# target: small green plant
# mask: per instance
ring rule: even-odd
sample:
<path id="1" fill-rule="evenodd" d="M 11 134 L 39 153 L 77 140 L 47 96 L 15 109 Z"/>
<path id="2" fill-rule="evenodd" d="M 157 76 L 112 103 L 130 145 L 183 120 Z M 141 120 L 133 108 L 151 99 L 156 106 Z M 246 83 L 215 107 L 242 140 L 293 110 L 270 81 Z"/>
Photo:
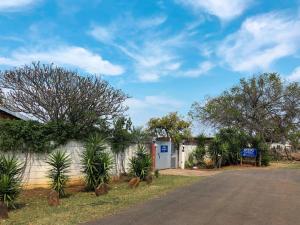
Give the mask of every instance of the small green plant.
<path id="1" fill-rule="evenodd" d="M 141 145 L 139 145 L 138 148 L 136 155 L 130 159 L 130 174 L 133 176 L 138 177 L 142 180 L 144 180 L 151 171 L 152 161 L 150 154 L 146 151 L 145 147 Z"/>
<path id="2" fill-rule="evenodd" d="M 154 173 L 154 176 L 157 178 L 159 178 L 160 174 L 158 169 L 156 169 Z"/>
<path id="3" fill-rule="evenodd" d="M 189 169 L 193 168 L 194 164 L 195 166 L 194 159 L 194 154 L 193 153 L 195 152 L 193 152 L 188 155 L 188 159 L 185 163 L 185 168 L 189 168 Z"/>
<path id="4" fill-rule="evenodd" d="M 0 155 L 0 201 L 4 202 L 5 205 L 10 208 L 15 208 L 15 203 L 14 205 L 15 200 L 19 194 L 21 189 L 21 180 L 22 180 L 21 176 L 23 167 L 21 163 L 19 163 L 19 162 L 15 156 L 8 156 Z"/>
<path id="5" fill-rule="evenodd" d="M 110 179 L 110 170 L 112 169 L 113 163 L 112 159 L 110 155 L 106 150 L 106 145 L 105 141 L 100 135 L 94 135 L 89 137 L 85 145 L 85 149 L 82 155 L 81 163 L 83 168 L 83 173 L 85 174 L 86 188 L 88 191 L 92 191 L 96 189 L 101 183 L 108 183 Z"/>
<path id="6" fill-rule="evenodd" d="M 47 163 L 52 167 L 49 171 L 48 177 L 50 178 L 51 182 L 51 189 L 56 190 L 59 195 L 59 197 L 64 197 L 65 195 L 65 188 L 67 183 L 69 179 L 69 176 L 67 175 L 69 167 L 70 167 L 71 163 L 71 159 L 69 155 L 64 151 L 60 150 L 57 150 L 50 154 L 48 158 Z"/>

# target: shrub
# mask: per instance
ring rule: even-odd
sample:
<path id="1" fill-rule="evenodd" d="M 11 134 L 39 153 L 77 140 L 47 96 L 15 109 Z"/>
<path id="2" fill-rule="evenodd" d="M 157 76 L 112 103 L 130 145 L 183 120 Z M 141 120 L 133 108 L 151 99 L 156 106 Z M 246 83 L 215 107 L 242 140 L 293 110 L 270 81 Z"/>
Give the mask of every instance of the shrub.
<path id="1" fill-rule="evenodd" d="M 45 134 L 47 133 L 43 127 L 44 125 L 35 121 L 10 120 L 4 120 L 0 122 L 0 151 L 26 151 L 37 152 L 48 151 L 50 148 L 50 141 Z"/>
<path id="2" fill-rule="evenodd" d="M 4 202 L 6 206 L 11 208 L 15 208 L 15 203 L 14 205 L 15 200 L 19 194 L 21 189 L 21 180 L 22 180 L 21 176 L 23 167 L 21 163 L 19 163 L 19 162 L 15 156 L 8 156 L 0 155 L 0 201 Z"/>
<path id="3" fill-rule="evenodd" d="M 209 146 L 208 151 L 210 155 L 213 162 L 215 168 L 220 168 L 223 164 L 227 157 L 228 153 L 228 146 L 226 143 L 222 143 L 222 142 L 218 136 L 216 136 L 212 141 Z"/>
<path id="4" fill-rule="evenodd" d="M 191 168 L 189 169 L 193 168 L 194 164 L 195 166 L 194 157 L 194 152 L 193 152 L 188 155 L 188 159 L 185 163 L 185 168 Z"/>
<path id="5" fill-rule="evenodd" d="M 100 135 L 94 135 L 89 137 L 85 145 L 85 149 L 82 155 L 81 161 L 83 169 L 83 173 L 85 174 L 86 188 L 88 191 L 92 191 L 96 189 L 100 184 L 104 183 L 108 183 L 110 179 L 110 175 L 109 173 L 113 166 L 113 162 L 110 155 L 106 150 L 106 144 L 104 140 Z"/>
<path id="6" fill-rule="evenodd" d="M 7 151 L 37 152 L 49 152 L 54 149 L 58 146 L 65 143 L 71 139 L 83 140 L 87 137 L 92 133 L 97 132 L 105 132 L 100 123 L 101 127 L 92 127 L 89 129 L 83 129 L 75 125 L 62 121 L 50 122 L 43 124 L 36 121 L 8 120 L 2 120 L 0 123 L 0 151 L 6 152 Z"/>
<path id="7" fill-rule="evenodd" d="M 138 148 L 136 155 L 137 156 L 133 156 L 130 160 L 130 174 L 133 176 L 138 177 L 142 180 L 145 180 L 146 176 L 147 177 L 151 170 L 152 164 L 152 160 L 150 154 L 146 151 L 145 146 L 139 145 Z"/>
<path id="8" fill-rule="evenodd" d="M 193 157 L 196 165 L 199 166 L 203 166 L 205 165 L 204 161 L 204 157 L 206 153 L 205 144 L 206 137 L 202 134 L 197 137 L 197 146 L 195 150 L 193 152 Z"/>
<path id="9" fill-rule="evenodd" d="M 225 129 L 221 129 L 217 135 L 221 143 L 226 145 L 227 146 L 222 146 L 227 149 L 227 153 L 226 158 L 223 158 L 223 164 L 226 165 L 239 164 L 240 162 L 240 150 L 243 148 L 247 147 L 250 137 L 242 131 L 234 128 L 223 128 Z"/>
<path id="10" fill-rule="evenodd" d="M 256 160 L 257 160 L 257 164 L 259 161 L 259 154 L 261 154 L 261 165 L 264 166 L 269 166 L 270 161 L 269 148 L 266 142 L 260 136 L 256 136 L 251 139 L 251 143 L 252 147 L 257 148 L 258 150 L 258 156 Z"/>
<path id="11" fill-rule="evenodd" d="M 49 155 L 48 159 L 46 162 L 52 167 L 49 171 L 48 177 L 50 178 L 51 182 L 51 189 L 56 190 L 59 195 L 59 197 L 64 197 L 65 195 L 65 190 L 64 192 L 68 179 L 69 181 L 69 176 L 67 175 L 69 167 L 70 167 L 71 163 L 71 159 L 69 155 L 64 151 L 60 150 L 57 150 Z"/>

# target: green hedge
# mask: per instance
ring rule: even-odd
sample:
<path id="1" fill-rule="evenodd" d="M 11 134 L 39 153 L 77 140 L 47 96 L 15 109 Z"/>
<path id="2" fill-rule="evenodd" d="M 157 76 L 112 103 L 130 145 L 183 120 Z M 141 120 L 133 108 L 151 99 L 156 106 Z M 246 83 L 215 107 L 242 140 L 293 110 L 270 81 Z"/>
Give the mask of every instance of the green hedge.
<path id="1" fill-rule="evenodd" d="M 70 139 L 84 139 L 91 131 L 84 131 L 72 125 L 61 122 L 52 122 L 45 124 L 34 121 L 10 120 L 0 120 L 0 151 L 4 152 L 9 151 L 36 152 L 49 152 L 53 149 L 57 147 L 58 145 L 66 143 Z"/>

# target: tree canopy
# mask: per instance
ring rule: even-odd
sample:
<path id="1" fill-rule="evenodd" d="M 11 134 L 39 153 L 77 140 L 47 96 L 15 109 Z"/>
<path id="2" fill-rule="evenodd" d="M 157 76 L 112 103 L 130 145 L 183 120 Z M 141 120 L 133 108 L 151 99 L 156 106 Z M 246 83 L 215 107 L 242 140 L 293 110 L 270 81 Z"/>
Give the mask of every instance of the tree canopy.
<path id="1" fill-rule="evenodd" d="M 172 112 L 160 118 L 153 118 L 149 120 L 148 125 L 148 131 L 157 137 L 166 137 L 171 138 L 171 139 L 174 143 L 179 144 L 182 139 L 187 138 L 191 136 L 191 122 L 185 120 L 181 117 L 179 116 L 177 112 Z"/>
<path id="2" fill-rule="evenodd" d="M 239 84 L 224 92 L 219 96 L 207 100 L 205 104 L 196 101 L 192 106 L 190 113 L 192 117 L 216 128 L 229 127 L 237 128 L 244 131 L 253 136 L 257 135 L 261 136 L 264 140 L 273 141 L 286 141 L 291 132 L 299 131 L 300 121 L 300 88 L 299 83 L 284 83 L 281 79 L 279 74 L 275 73 L 265 73 L 255 76 L 248 79 L 241 79 Z"/>
<path id="3" fill-rule="evenodd" d="M 52 65 L 42 65 L 39 63 L 34 63 L 31 65 L 5 71 L 0 73 L 0 82 L 3 93 L 3 105 L 7 108 L 13 111 L 26 113 L 36 118 L 40 121 L 46 122 L 53 121 L 63 121 L 78 126 L 86 127 L 93 126 L 100 118 L 105 120 L 114 118 L 121 115 L 127 109 L 123 103 L 129 97 L 121 91 L 110 86 L 109 83 L 96 76 L 81 76 L 76 72 Z"/>

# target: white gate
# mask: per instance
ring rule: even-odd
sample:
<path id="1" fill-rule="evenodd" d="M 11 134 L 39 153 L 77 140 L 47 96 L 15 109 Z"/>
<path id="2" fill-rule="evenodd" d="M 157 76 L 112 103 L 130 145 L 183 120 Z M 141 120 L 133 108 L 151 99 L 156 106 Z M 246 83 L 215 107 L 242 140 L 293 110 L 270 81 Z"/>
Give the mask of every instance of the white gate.
<path id="1" fill-rule="evenodd" d="M 172 146 L 170 141 L 157 141 L 156 144 L 156 155 L 155 164 L 156 169 L 162 169 L 171 168 L 171 156 Z"/>

